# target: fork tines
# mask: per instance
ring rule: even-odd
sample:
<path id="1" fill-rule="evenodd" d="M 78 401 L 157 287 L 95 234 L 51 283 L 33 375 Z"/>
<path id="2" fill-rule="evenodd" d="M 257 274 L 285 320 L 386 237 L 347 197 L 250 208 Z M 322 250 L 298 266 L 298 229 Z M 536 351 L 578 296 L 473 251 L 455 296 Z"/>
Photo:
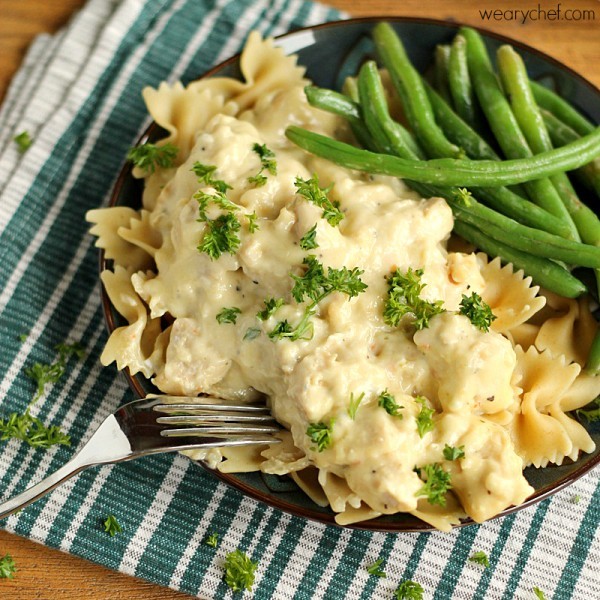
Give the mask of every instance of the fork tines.
<path id="1" fill-rule="evenodd" d="M 161 435 L 167 437 L 191 436 L 198 437 L 212 437 L 225 440 L 237 439 L 240 444 L 247 443 L 256 443 L 257 436 L 264 438 L 264 444 L 281 441 L 271 435 L 279 432 L 281 428 L 270 414 L 270 410 L 265 405 L 252 405 L 236 404 L 229 402 L 225 404 L 195 401 L 191 403 L 172 403 L 158 404 L 153 407 L 154 411 L 165 414 L 156 418 L 156 422 L 163 425 L 176 427 L 161 430 Z"/>

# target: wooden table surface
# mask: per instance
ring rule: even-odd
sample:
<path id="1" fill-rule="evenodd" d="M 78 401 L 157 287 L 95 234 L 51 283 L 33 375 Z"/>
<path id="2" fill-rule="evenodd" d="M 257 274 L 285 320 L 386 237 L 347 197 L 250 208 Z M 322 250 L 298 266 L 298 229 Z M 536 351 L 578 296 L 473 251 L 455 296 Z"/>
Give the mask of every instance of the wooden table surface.
<path id="1" fill-rule="evenodd" d="M 330 4 L 357 16 L 376 15 L 413 16 L 454 20 L 510 36 L 545 52 L 575 70 L 600 88 L 600 2 L 596 0 L 571 0 L 560 4 L 563 19 L 553 18 L 552 12 L 560 3 L 547 0 L 506 0 L 492 2 L 481 0 L 327 0 Z M 14 559 L 18 569 L 15 580 L 0 580 L 0 598 L 7 600 L 115 599 L 122 600 L 173 600 L 189 596 L 130 577 L 109 571 L 102 567 L 4 532 L 0 532 L 0 557 L 9 552 Z M 54 2 L 43 0 L 0 0 L 0 101 L 32 38 L 40 32 L 55 32 L 84 4 L 84 0 L 61 0 Z M 484 9 L 504 11 L 489 20 L 483 20 L 479 12 Z M 515 10 L 531 10 L 530 17 L 524 24 L 523 14 L 515 15 Z M 566 15 L 566 9 L 580 11 Z"/>

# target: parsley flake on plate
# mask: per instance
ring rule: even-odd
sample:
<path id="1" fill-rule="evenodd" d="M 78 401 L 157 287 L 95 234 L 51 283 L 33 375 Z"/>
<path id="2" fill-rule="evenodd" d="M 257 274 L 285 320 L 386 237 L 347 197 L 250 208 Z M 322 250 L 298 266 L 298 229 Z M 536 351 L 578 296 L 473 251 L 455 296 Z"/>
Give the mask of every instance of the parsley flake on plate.
<path id="1" fill-rule="evenodd" d="M 388 284 L 388 295 L 384 307 L 383 317 L 385 323 L 392 327 L 398 327 L 403 316 L 411 313 L 414 317 L 414 324 L 418 331 L 429 326 L 429 320 L 435 315 L 445 312 L 441 301 L 432 302 L 422 299 L 420 295 L 425 285 L 421 281 L 423 270 L 409 268 L 406 273 L 402 273 L 397 269 L 387 278 Z"/>
<path id="2" fill-rule="evenodd" d="M 544 593 L 541 589 L 536 586 L 536 587 L 533 588 L 533 591 L 536 596 L 539 600 L 546 600 L 546 597 Z"/>
<path id="3" fill-rule="evenodd" d="M 417 429 L 420 437 L 422 438 L 425 434 L 433 429 L 434 425 L 432 417 L 435 411 L 435 410 L 427 405 L 427 399 L 422 396 L 417 396 L 415 400 L 420 406 L 420 410 L 416 417 Z"/>
<path id="4" fill-rule="evenodd" d="M 270 298 L 263 301 L 265 306 L 265 308 L 257 313 L 257 318 L 261 320 L 265 321 L 271 317 L 284 303 L 284 298 Z"/>
<path id="5" fill-rule="evenodd" d="M 237 316 L 242 312 L 240 308 L 236 307 L 225 307 L 216 315 L 216 319 L 219 324 L 235 324 L 237 320 Z"/>
<path id="6" fill-rule="evenodd" d="M 354 420 L 359 406 L 365 395 L 364 391 L 362 393 L 356 396 L 351 392 L 349 405 L 347 410 L 348 414 L 352 420 Z"/>
<path id="7" fill-rule="evenodd" d="M 254 573 L 257 567 L 258 563 L 251 560 L 243 551 L 236 549 L 225 556 L 225 583 L 234 591 L 238 591 L 251 590 L 254 583 L 255 575 Z"/>
<path id="8" fill-rule="evenodd" d="M 253 213 L 246 214 L 247 221 L 247 225 L 249 233 L 253 233 L 257 231 L 259 229 L 259 225 L 257 221 L 258 216 L 257 216 L 256 212 L 251 212 Z"/>
<path id="9" fill-rule="evenodd" d="M 206 545 L 211 547 L 216 548 L 218 544 L 218 540 L 219 534 L 215 532 L 210 534 L 210 535 L 206 537 L 205 542 Z"/>
<path id="10" fill-rule="evenodd" d="M 328 194 L 332 186 L 325 188 L 320 188 L 318 177 L 315 173 L 312 178 L 305 180 L 299 177 L 296 178 L 295 183 L 297 193 L 308 201 L 323 209 L 322 217 L 332 226 L 337 226 L 345 216 L 339 208 L 339 202 L 330 200 Z"/>
<path id="11" fill-rule="evenodd" d="M 451 474 L 443 469 L 441 465 L 437 463 L 433 463 L 424 466 L 417 470 L 422 480 L 425 475 L 424 484 L 415 494 L 420 497 L 426 497 L 429 503 L 433 505 L 446 506 L 446 493 L 452 488 L 451 481 Z"/>
<path id="12" fill-rule="evenodd" d="M 460 313 L 468 318 L 474 326 L 484 332 L 488 332 L 491 324 L 496 318 L 489 305 L 484 302 L 481 297 L 476 292 L 472 292 L 470 296 L 462 295 L 462 299 L 460 303 Z"/>
<path id="13" fill-rule="evenodd" d="M 305 250 L 309 250 L 317 248 L 318 244 L 316 240 L 316 235 L 317 231 L 316 230 L 317 226 L 315 223 L 304 235 L 300 240 L 299 245 L 301 249 Z"/>
<path id="14" fill-rule="evenodd" d="M 465 457 L 464 444 L 459 447 L 453 447 L 446 444 L 443 450 L 443 455 L 446 460 L 453 461 Z"/>
<path id="15" fill-rule="evenodd" d="M 378 397 L 378 406 L 382 407 L 386 412 L 392 416 L 402 419 L 403 417 L 402 413 L 400 412 L 404 407 L 400 405 L 396 402 L 395 397 L 386 390 L 384 390 Z"/>
<path id="16" fill-rule="evenodd" d="M 269 335 L 272 339 L 281 339 L 286 338 L 291 341 L 302 339 L 310 339 L 312 335 L 312 324 L 309 319 L 316 313 L 316 308 L 319 302 L 329 295 L 335 292 L 340 292 L 351 298 L 356 296 L 365 290 L 367 286 L 359 277 L 364 272 L 357 268 L 349 269 L 345 267 L 338 269 L 330 268 L 326 270 L 313 254 L 304 258 L 303 264 L 306 268 L 303 275 L 290 274 L 295 283 L 290 293 L 298 303 L 310 300 L 299 323 L 294 328 L 287 320 L 279 322 Z"/>
<path id="17" fill-rule="evenodd" d="M 159 145 L 148 142 L 139 146 L 130 148 L 127 155 L 127 160 L 132 162 L 135 166 L 141 169 L 147 173 L 154 173 L 157 168 L 168 168 L 173 167 L 175 159 L 179 151 L 177 147 L 170 143 Z"/>
<path id="18" fill-rule="evenodd" d="M 318 446 L 316 448 L 319 453 L 330 447 L 332 443 L 332 432 L 334 421 L 332 418 L 328 424 L 323 422 L 315 423 L 311 423 L 308 427 L 306 431 L 307 436 Z"/>
<path id="19" fill-rule="evenodd" d="M 259 156 L 261 163 L 261 168 L 256 175 L 247 178 L 248 182 L 258 187 L 261 187 L 265 185 L 267 181 L 267 177 L 263 173 L 265 170 L 273 175 L 277 175 L 277 164 L 275 160 L 274 161 L 275 155 L 265 144 L 254 143 L 252 150 Z"/>
<path id="20" fill-rule="evenodd" d="M 585 418 L 589 422 L 595 422 L 600 421 L 600 398 L 596 398 L 593 403 L 589 405 L 593 408 L 583 409 L 578 409 L 576 412 L 577 416 Z"/>

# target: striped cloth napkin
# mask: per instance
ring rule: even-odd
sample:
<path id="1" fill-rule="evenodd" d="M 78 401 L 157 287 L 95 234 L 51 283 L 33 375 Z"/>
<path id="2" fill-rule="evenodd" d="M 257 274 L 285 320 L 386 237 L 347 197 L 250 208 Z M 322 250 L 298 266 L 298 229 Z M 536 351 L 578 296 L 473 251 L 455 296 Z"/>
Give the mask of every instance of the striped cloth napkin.
<path id="1" fill-rule="evenodd" d="M 126 151 L 148 123 L 140 89 L 163 81 L 189 80 L 239 50 L 249 30 L 258 29 L 266 36 L 340 16 L 334 10 L 302 0 L 91 0 L 61 33 L 36 38 L 14 80 L 0 112 L 0 417 L 25 410 L 35 393 L 35 384 L 24 372 L 36 363 L 50 364 L 57 359 L 56 344 L 80 341 L 85 347 L 84 359 L 69 358 L 64 375 L 32 406 L 31 413 L 47 424 L 57 424 L 72 437 L 72 445 L 35 449 L 14 439 L 2 443 L 0 459 L 0 496 L 8 498 L 62 465 L 109 413 L 133 396 L 114 368 L 100 368 L 99 356 L 106 339 L 100 302 L 96 252 L 84 218 L 85 212 L 106 202 Z M 258 563 L 254 588 L 245 597 L 287 599 L 395 598 L 394 591 L 402 580 L 416 580 L 425 590 L 424 598 L 510 598 L 535 599 L 535 586 L 556 600 L 600 598 L 599 474 L 598 469 L 552 498 L 506 518 L 444 534 L 384 534 L 329 527 L 297 518 L 262 505 L 227 487 L 183 456 L 164 455 L 86 471 L 2 524 L 7 530 L 118 570 L 212 600 L 234 596 L 223 580 L 224 555 L 239 547 Z M 26 153 L 19 153 L 12 137 L 26 129 L 34 141 Z M 110 513 L 116 515 L 123 531 L 111 538 L 101 524 Z M 475 551 L 486 552 L 491 564 L 487 568 L 468 560 Z M 370 575 L 366 567 L 381 559 L 386 578 Z M 218 548 L 209 547 L 204 540 L 213 532 L 220 534 Z"/>

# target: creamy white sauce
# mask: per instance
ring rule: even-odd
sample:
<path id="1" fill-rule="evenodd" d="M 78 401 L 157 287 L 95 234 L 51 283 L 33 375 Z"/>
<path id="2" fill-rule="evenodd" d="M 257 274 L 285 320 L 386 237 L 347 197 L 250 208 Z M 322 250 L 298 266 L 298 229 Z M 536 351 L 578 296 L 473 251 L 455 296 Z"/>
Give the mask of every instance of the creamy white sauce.
<path id="1" fill-rule="evenodd" d="M 354 173 L 307 155 L 286 141 L 282 130 L 291 122 L 332 135 L 340 125 L 336 120 L 306 106 L 300 86 L 277 94 L 238 118 L 218 114 L 198 137 L 188 158 L 161 192 L 151 216 L 151 225 L 162 234 L 162 246 L 156 254 L 157 275 L 133 276 L 136 291 L 147 302 L 153 318 L 167 314 L 174 319 L 163 367 L 153 381 L 167 393 L 193 395 L 201 392 L 237 398 L 251 398 L 256 391 L 268 395 L 275 417 L 292 432 L 294 444 L 324 476 L 334 474 L 344 478 L 356 496 L 380 514 L 416 510 L 422 481 L 414 468 L 437 462 L 452 473 L 453 488 L 469 514 L 477 520 L 486 520 L 511 504 L 521 503 L 532 491 L 522 475 L 522 463 L 502 426 L 482 417 L 481 405 L 487 402 L 485 414 L 512 408 L 518 399 L 510 383 L 516 360 L 512 344 L 498 333 L 480 331 L 456 311 L 463 294 L 481 290 L 484 284 L 475 256 L 447 252 L 445 245 L 453 226 L 451 210 L 442 199 L 420 199 L 396 179 Z M 318 248 L 311 251 L 326 268 L 359 267 L 368 289 L 352 300 L 336 292 L 318 304 L 310 340 L 270 340 L 268 334 L 281 319 L 298 324 L 306 307 L 291 298 L 291 273 L 300 274 L 306 252 L 299 247 L 300 238 L 316 223 Z M 226 196 L 237 205 L 242 228 L 240 250 L 213 260 L 197 250 L 206 228 L 198 219 L 198 202 L 191 196 L 201 188 L 191 168 L 196 161 L 218 167 L 215 176 L 234 187 Z M 433 318 L 429 328 L 415 333 L 408 316 L 402 327 L 393 329 L 384 323 L 382 313 L 388 287 L 386 278 L 393 270 L 424 269 L 422 298 L 442 301 L 447 312 Z M 339 202 L 344 218 L 336 228 L 322 218 L 322 210 L 296 194 L 295 178 L 310 178 L 317 172 L 322 186 L 333 185 L 329 198 Z M 254 187 L 246 180 L 260 170 L 260 161 L 252 146 L 265 143 L 276 155 L 277 171 L 263 187 Z M 331 446 L 320 453 L 306 434 L 309 424 L 333 421 Z M 420 407 L 415 396 L 424 396 L 435 410 L 433 430 L 420 437 L 415 423 Z M 391 416 L 377 404 L 377 396 L 386 389 L 402 407 L 402 418 Z M 266 321 L 256 319 L 265 299 L 283 297 L 287 303 Z M 218 324 L 216 316 L 224 307 L 237 307 L 241 311 L 235 324 Z M 445 462 L 442 453 L 445 445 L 464 446 L 465 459 Z M 365 394 L 353 421 L 347 413 L 351 395 Z M 256 212 L 259 230 L 249 233 L 244 216 Z M 261 330 L 255 339 L 243 339 L 251 327 Z"/>

